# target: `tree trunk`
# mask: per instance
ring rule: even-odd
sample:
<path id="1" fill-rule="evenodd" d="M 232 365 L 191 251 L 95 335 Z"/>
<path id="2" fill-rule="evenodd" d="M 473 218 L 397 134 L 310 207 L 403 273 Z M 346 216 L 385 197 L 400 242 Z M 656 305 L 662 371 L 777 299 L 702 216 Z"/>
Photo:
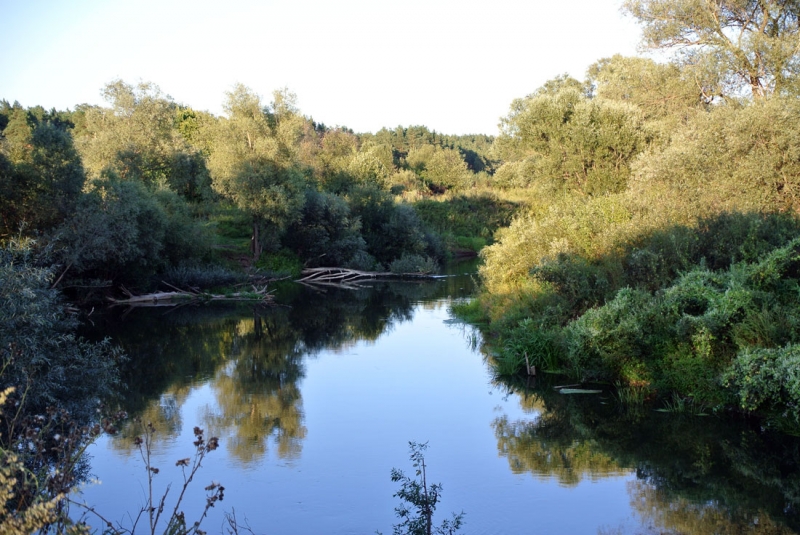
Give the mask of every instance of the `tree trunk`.
<path id="1" fill-rule="evenodd" d="M 260 242 L 259 227 L 258 221 L 254 220 L 253 223 L 253 232 L 251 240 L 251 251 L 253 255 L 253 263 L 256 263 L 259 259 L 262 251 L 262 247 Z"/>

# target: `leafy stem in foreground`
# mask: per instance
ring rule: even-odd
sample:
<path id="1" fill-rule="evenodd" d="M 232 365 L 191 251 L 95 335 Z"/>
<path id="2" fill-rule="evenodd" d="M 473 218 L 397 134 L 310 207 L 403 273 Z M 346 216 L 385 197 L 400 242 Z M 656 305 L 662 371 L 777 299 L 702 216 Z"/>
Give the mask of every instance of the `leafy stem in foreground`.
<path id="1" fill-rule="evenodd" d="M 433 526 L 433 515 L 441 496 L 442 485 L 437 483 L 429 485 L 427 479 L 427 467 L 425 462 L 424 453 L 428 446 L 427 442 L 423 443 L 409 442 L 410 450 L 410 459 L 415 470 L 415 478 L 408 477 L 402 470 L 393 468 L 391 474 L 392 481 L 401 483 L 401 488 L 393 495 L 400 498 L 404 501 L 394 510 L 401 522 L 393 526 L 393 535 L 452 535 L 458 531 L 463 524 L 464 513 L 453 514 L 451 520 L 445 520 L 438 526 Z"/>

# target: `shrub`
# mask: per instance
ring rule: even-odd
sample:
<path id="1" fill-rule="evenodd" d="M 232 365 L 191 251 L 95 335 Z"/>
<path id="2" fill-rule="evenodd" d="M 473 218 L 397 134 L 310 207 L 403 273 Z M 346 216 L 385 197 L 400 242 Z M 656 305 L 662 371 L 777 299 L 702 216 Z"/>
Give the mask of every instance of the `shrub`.
<path id="1" fill-rule="evenodd" d="M 308 267 L 327 266 L 341 266 L 359 252 L 365 249 L 366 243 L 360 234 L 361 226 L 359 219 L 351 216 L 349 207 L 344 199 L 332 193 L 321 193 L 308 190 L 306 194 L 306 199 L 300 220 L 289 228 L 283 240 L 284 246 L 293 249 Z"/>
<path id="2" fill-rule="evenodd" d="M 392 273 L 403 274 L 429 274 L 438 272 L 439 267 L 436 261 L 431 257 L 405 253 L 399 258 L 390 263 L 389 269 Z"/>
<path id="3" fill-rule="evenodd" d="M 497 360 L 505 362 L 501 365 L 512 373 L 517 373 L 525 368 L 526 364 L 525 359 L 526 354 L 531 366 L 536 366 L 537 370 L 548 371 L 556 371 L 562 366 L 565 355 L 561 339 L 557 330 L 544 328 L 535 324 L 532 318 L 526 318 L 518 323 L 516 327 L 510 330 L 504 338 L 502 351 Z"/>
<path id="4" fill-rule="evenodd" d="M 0 358 L 4 367 L 0 371 L 0 388 L 15 387 L 17 396 L 24 396 L 26 411 L 43 411 L 49 406 L 67 409 L 76 417 L 91 417 L 100 401 L 113 396 L 119 380 L 117 366 L 123 355 L 107 341 L 95 344 L 84 341 L 75 335 L 77 320 L 66 311 L 59 292 L 51 288 L 54 270 L 35 266 L 32 261 L 32 242 L 13 240 L 0 249 Z"/>
<path id="5" fill-rule="evenodd" d="M 788 344 L 779 348 L 748 348 L 739 352 L 724 376 L 725 383 L 736 390 L 740 406 L 746 410 L 769 409 L 779 409 L 786 416 L 793 419 L 795 423 L 800 423 L 800 370 L 800 344 Z"/>
<path id="6" fill-rule="evenodd" d="M 423 226 L 413 208 L 405 204 L 396 204 L 389 193 L 374 187 L 365 186 L 351 190 L 347 197 L 352 215 L 361 218 L 361 233 L 366 244 L 366 250 L 379 262 L 385 265 L 407 253 L 412 254 L 424 254 L 427 247 Z"/>

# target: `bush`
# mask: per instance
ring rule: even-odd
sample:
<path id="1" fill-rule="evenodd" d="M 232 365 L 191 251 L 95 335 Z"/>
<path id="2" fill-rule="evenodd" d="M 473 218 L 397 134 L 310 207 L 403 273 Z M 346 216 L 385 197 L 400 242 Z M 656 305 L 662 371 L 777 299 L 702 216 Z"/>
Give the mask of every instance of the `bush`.
<path id="1" fill-rule="evenodd" d="M 351 259 L 346 262 L 343 267 L 363 271 L 383 271 L 384 267 L 379 263 L 378 263 L 374 257 L 365 251 L 357 251 Z"/>
<path id="2" fill-rule="evenodd" d="M 425 253 L 428 245 L 422 224 L 413 208 L 405 204 L 396 204 L 390 194 L 377 188 L 365 186 L 351 190 L 347 198 L 353 216 L 360 218 L 361 224 L 361 233 L 366 244 L 366 250 L 380 263 L 386 265 L 399 258 L 405 253 L 421 255 Z"/>
<path id="3" fill-rule="evenodd" d="M 525 357 L 527 354 L 529 364 L 543 371 L 556 371 L 563 365 L 565 354 L 559 332 L 554 329 L 547 329 L 535 324 L 532 318 L 526 318 L 518 323 L 516 327 L 512 328 L 504 338 L 502 351 L 498 358 L 499 361 L 503 361 L 502 368 L 511 373 L 517 373 L 526 367 Z"/>
<path id="4" fill-rule="evenodd" d="M 740 406 L 746 410 L 771 409 L 777 408 L 796 423 L 800 423 L 800 370 L 800 344 L 788 344 L 780 348 L 748 348 L 740 351 L 726 373 L 724 378 L 726 385 L 731 386 L 736 390 Z"/>
<path id="5" fill-rule="evenodd" d="M 635 162 L 631 193 L 635 197 L 652 199 L 653 192 L 664 188 L 677 210 L 694 218 L 698 214 L 741 211 L 796 211 L 800 205 L 795 192 L 800 184 L 800 161 L 796 156 L 800 150 L 800 134 L 795 126 L 800 118 L 800 106 L 794 98 L 775 97 L 768 99 L 757 99 L 747 105 L 741 106 L 734 103 L 712 107 L 710 112 L 696 114 L 673 135 L 670 144 L 662 149 L 650 152 Z"/>
<path id="6" fill-rule="evenodd" d="M 620 379 L 628 383 L 653 382 L 657 388 L 715 403 L 724 402 L 729 394 L 722 390 L 721 374 L 736 357 L 743 363 L 751 362 L 750 350 L 761 356 L 754 344 L 763 344 L 773 348 L 779 344 L 800 342 L 800 317 L 793 297 L 800 287 L 800 238 L 778 248 L 757 262 L 740 262 L 719 273 L 698 267 L 683 275 L 672 285 L 655 293 L 627 288 L 619 291 L 614 298 L 601 307 L 590 310 L 568 325 L 564 332 L 569 350 L 568 359 L 575 373 L 597 378 Z M 764 325 L 770 321 L 776 321 L 776 325 Z"/>
<path id="7" fill-rule="evenodd" d="M 95 344 L 84 341 L 76 336 L 77 320 L 65 311 L 65 306 L 57 290 L 52 289 L 53 269 L 34 266 L 32 259 L 32 242 L 12 240 L 0 250 L 0 356 L 3 366 L 0 372 L 0 391 L 13 386 L 17 392 L 13 396 L 25 397 L 25 411 L 43 411 L 49 406 L 67 409 L 77 418 L 94 416 L 94 411 L 101 400 L 111 398 L 119 382 L 117 366 L 123 355 L 107 341 Z"/>
<path id="8" fill-rule="evenodd" d="M 204 230 L 190 217 L 187 203 L 173 192 L 159 190 L 153 193 L 139 182 L 120 180 L 112 174 L 93 182 L 90 190 L 81 197 L 75 214 L 58 229 L 57 240 L 61 247 L 58 252 L 58 261 L 71 270 L 70 274 L 144 284 L 152 274 L 183 262 L 202 259 L 210 250 L 210 240 Z"/>
<path id="9" fill-rule="evenodd" d="M 494 233 L 497 229 L 508 225 L 514 212 L 518 207 L 514 202 L 502 200 L 491 194 L 463 195 L 444 196 L 440 198 L 419 200 L 413 204 L 415 210 L 423 222 L 431 228 L 442 234 L 449 234 L 457 237 L 482 238 L 486 241 L 491 240 Z"/>
<path id="10" fill-rule="evenodd" d="M 283 240 L 284 246 L 293 249 L 308 267 L 327 266 L 342 266 L 359 252 L 366 248 L 366 243 L 360 234 L 361 226 L 359 219 L 351 216 L 349 207 L 344 199 L 332 193 L 321 193 L 309 190 L 306 194 L 306 199 L 300 220 L 289 228 Z"/>
<path id="11" fill-rule="evenodd" d="M 389 268 L 392 273 L 403 274 L 429 274 L 438 272 L 439 267 L 436 261 L 430 257 L 413 254 L 404 253 L 400 258 L 391 262 Z"/>

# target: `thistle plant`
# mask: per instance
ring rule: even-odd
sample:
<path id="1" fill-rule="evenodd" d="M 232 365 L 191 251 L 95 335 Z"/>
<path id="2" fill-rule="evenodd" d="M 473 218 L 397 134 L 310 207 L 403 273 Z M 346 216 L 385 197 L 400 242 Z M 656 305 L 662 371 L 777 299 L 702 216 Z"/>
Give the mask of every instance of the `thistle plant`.
<path id="1" fill-rule="evenodd" d="M 154 493 L 153 485 L 155 477 L 160 473 L 160 469 L 152 464 L 152 448 L 155 428 L 151 422 L 144 426 L 144 433 L 134 439 L 134 447 L 138 449 L 148 475 L 147 498 L 133 522 L 131 527 L 127 528 L 118 523 L 116 525 L 87 504 L 72 502 L 100 520 L 105 526 L 104 533 L 113 535 L 136 534 L 143 517 L 147 522 L 145 532 L 154 535 L 161 533 L 168 535 L 201 535 L 206 533 L 200 529 L 201 523 L 207 516 L 210 509 L 219 501 L 223 501 L 225 488 L 217 482 L 213 482 L 206 486 L 206 503 L 198 519 L 189 525 L 181 508 L 185 494 L 206 455 L 219 447 L 219 441 L 217 437 L 204 438 L 204 431 L 198 427 L 194 427 L 194 456 L 180 459 L 174 464 L 182 470 L 183 482 L 178 496 L 162 532 L 163 516 L 166 509 L 167 498 L 171 489 L 170 484 L 160 497 Z"/>

